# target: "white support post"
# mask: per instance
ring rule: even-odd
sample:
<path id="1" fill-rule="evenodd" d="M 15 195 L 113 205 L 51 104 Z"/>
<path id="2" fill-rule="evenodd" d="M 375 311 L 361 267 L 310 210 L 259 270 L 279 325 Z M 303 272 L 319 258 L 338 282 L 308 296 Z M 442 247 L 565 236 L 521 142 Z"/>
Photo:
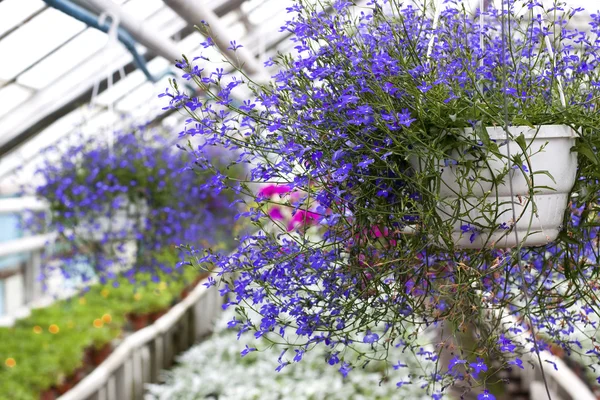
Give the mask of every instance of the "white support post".
<path id="1" fill-rule="evenodd" d="M 153 379 L 157 379 L 160 372 L 166 364 L 164 360 L 165 358 L 165 350 L 164 337 L 162 333 L 154 340 L 155 348 L 154 347 L 155 355 L 155 362 L 153 366 L 154 370 L 153 373 L 154 374 Z"/>
<path id="2" fill-rule="evenodd" d="M 135 350 L 131 357 L 126 360 L 120 368 L 116 371 L 114 375 L 115 381 L 115 388 L 118 399 L 123 400 L 133 400 L 132 394 L 133 390 L 133 382 L 132 378 L 133 374 L 133 363 L 135 359 Z"/>
<path id="3" fill-rule="evenodd" d="M 24 277 L 24 299 L 26 304 L 30 303 L 38 299 L 42 296 L 42 285 L 40 281 L 42 258 L 42 254 L 41 250 L 34 250 L 29 254 L 29 259 L 25 262 Z"/>
<path id="4" fill-rule="evenodd" d="M 228 49 L 231 45 L 230 41 L 235 40 L 229 36 L 227 28 L 223 24 L 219 17 L 210 9 L 204 5 L 202 1 L 170 0 L 163 0 L 167 5 L 176 12 L 179 16 L 190 24 L 200 26 L 202 21 L 206 22 L 209 26 L 211 38 L 220 50 L 238 67 L 246 71 L 251 75 L 260 76 L 263 72 L 262 66 L 252 53 L 243 46 L 234 51 Z"/>
<path id="5" fill-rule="evenodd" d="M 134 372 L 134 381 L 135 385 L 134 390 L 134 399 L 143 399 L 144 391 L 144 384 L 151 382 L 151 356 L 149 346 L 144 346 L 137 353 L 139 356 L 139 367 L 141 367 Z"/>
<path id="6" fill-rule="evenodd" d="M 170 328 L 163 334 L 164 342 L 164 349 L 163 368 L 168 368 L 171 364 L 173 360 L 175 355 L 174 337 L 174 328 Z"/>
<path id="7" fill-rule="evenodd" d="M 107 400 L 107 386 L 105 386 L 101 388 L 98 393 L 97 400 Z"/>
<path id="8" fill-rule="evenodd" d="M 110 377 L 106 386 L 107 390 L 107 400 L 124 400 L 126 399 L 121 399 L 118 395 L 117 390 L 116 379 L 114 375 Z"/>

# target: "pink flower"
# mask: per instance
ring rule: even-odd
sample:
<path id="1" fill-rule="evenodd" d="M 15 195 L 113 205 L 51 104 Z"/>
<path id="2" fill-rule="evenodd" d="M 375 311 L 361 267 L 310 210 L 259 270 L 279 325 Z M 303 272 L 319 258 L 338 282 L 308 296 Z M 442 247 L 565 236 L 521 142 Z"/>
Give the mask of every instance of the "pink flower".
<path id="1" fill-rule="evenodd" d="M 284 218 L 284 217 L 279 207 L 272 207 L 274 208 L 270 209 L 269 214 L 270 217 L 275 220 L 283 220 Z"/>
<path id="2" fill-rule="evenodd" d="M 271 197 L 276 194 L 280 194 L 278 195 L 284 194 L 290 192 L 290 187 L 286 185 L 281 185 L 271 184 L 262 188 L 259 192 L 259 196 L 264 197 Z"/>
<path id="3" fill-rule="evenodd" d="M 319 216 L 318 214 L 310 211 L 302 210 L 298 210 L 291 220 L 288 224 L 288 231 L 292 231 L 297 225 L 307 225 L 316 224 L 317 220 L 318 220 Z"/>

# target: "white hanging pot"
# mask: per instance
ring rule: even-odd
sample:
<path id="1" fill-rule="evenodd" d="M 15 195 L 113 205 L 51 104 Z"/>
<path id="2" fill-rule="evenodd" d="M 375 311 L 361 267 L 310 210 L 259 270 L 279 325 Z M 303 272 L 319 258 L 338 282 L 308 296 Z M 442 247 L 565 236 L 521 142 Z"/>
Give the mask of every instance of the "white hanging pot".
<path id="1" fill-rule="evenodd" d="M 134 204 L 129 204 L 117 209 L 106 207 L 105 215 L 101 216 L 95 215 L 92 222 L 87 221 L 78 226 L 75 232 L 77 236 L 85 240 L 101 242 L 107 232 L 114 241 L 121 236 L 118 235 L 123 233 L 123 240 L 130 240 L 137 230 L 144 230 L 141 226 L 143 220 L 148 215 L 147 206 L 142 206 Z"/>
<path id="2" fill-rule="evenodd" d="M 570 151 L 578 134 L 573 129 L 565 125 L 546 125 L 536 127 L 518 126 L 510 127 L 508 137 L 504 127 L 486 127 L 488 135 L 498 146 L 499 154 L 488 153 L 483 161 L 469 162 L 469 155 L 460 156 L 457 151 L 454 160 L 435 161 L 440 177 L 436 191 L 439 196 L 437 212 L 443 221 L 452 224 L 452 238 L 457 247 L 469 249 L 514 247 L 520 243 L 524 246 L 540 246 L 555 241 L 561 229 L 564 213 L 569 201 L 569 195 L 575 181 L 577 166 L 577 154 Z M 410 163 L 419 171 L 423 169 L 423 161 L 413 158 Z M 516 139 L 522 135 L 524 140 L 520 139 L 521 145 L 525 142 L 525 150 L 520 146 Z M 465 135 L 474 135 L 473 129 L 465 129 Z M 523 162 L 519 166 L 515 161 Z"/>

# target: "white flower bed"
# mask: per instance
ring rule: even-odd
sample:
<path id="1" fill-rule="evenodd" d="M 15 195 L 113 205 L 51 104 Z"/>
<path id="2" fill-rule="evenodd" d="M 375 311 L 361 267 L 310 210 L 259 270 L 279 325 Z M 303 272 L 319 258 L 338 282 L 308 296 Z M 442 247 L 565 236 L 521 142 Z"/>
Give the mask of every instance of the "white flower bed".
<path id="1" fill-rule="evenodd" d="M 227 312 L 218 325 L 215 334 L 209 339 L 187 351 L 179 359 L 180 365 L 164 373 L 165 385 L 149 385 L 145 400 L 197 400 L 202 399 L 235 400 L 320 400 L 343 400 L 408 399 L 412 400 L 431 399 L 421 387 L 423 380 L 418 377 L 434 371 L 434 362 L 423 362 L 422 358 L 395 348 L 390 351 L 388 360 L 394 364 L 400 362 L 407 365 L 396 370 L 390 366 L 388 371 L 389 377 L 382 382 L 384 364 L 373 362 L 362 368 L 354 368 L 345 379 L 339 371 L 341 364 L 327 365 L 325 352 L 318 349 L 308 351 L 300 362 L 288 365 L 280 371 L 276 372 L 282 347 L 276 346 L 270 347 L 266 339 L 258 343 L 252 338 L 237 340 L 237 332 L 227 329 L 226 322 L 232 319 L 233 314 Z M 247 345 L 260 348 L 241 358 L 240 351 Z M 296 353 L 291 348 L 284 357 L 291 361 Z M 397 386 L 400 381 L 413 383 Z M 357 347 L 370 345 L 361 343 Z"/>

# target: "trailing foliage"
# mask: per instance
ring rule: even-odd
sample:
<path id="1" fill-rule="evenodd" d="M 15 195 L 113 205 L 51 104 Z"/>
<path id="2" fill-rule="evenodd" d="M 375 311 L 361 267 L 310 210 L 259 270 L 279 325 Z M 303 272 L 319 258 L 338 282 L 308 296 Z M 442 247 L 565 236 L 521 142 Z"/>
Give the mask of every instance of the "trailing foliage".
<path id="1" fill-rule="evenodd" d="M 241 303 L 262 313 L 261 321 L 243 320 L 242 331 L 253 331 L 256 338 L 278 333 L 284 346 L 303 351 L 326 347 L 330 353 L 346 354 L 358 342 L 370 343 L 372 351 L 358 351 L 358 360 L 348 355 L 333 359 L 334 363 L 358 363 L 380 359 L 377 355 L 400 344 L 414 349 L 417 336 L 433 328 L 445 334 L 436 348 L 439 358 L 451 352 L 454 356 L 429 377 L 428 393 L 439 399 L 450 385 L 485 386 L 497 381 L 495 371 L 511 365 L 522 366 L 521 354 L 546 348 L 539 335 L 569 351 L 584 352 L 591 364 L 600 361 L 593 339 L 571 341 L 570 333 L 589 324 L 588 315 L 600 311 L 597 296 L 599 164 L 594 151 L 600 147 L 598 101 L 600 97 L 600 14 L 593 14 L 587 33 L 568 28 L 567 22 L 581 10 L 566 10 L 558 2 L 547 8 L 537 1 L 505 1 L 501 10 L 491 7 L 471 15 L 461 1 L 446 1 L 438 19 L 429 2 L 422 8 L 397 0 L 371 0 L 359 7 L 345 0 L 315 3 L 301 0 L 287 10 L 293 15 L 281 30 L 292 32 L 296 55 L 280 55 L 265 64 L 279 68 L 270 85 L 261 85 L 219 69 L 208 71 L 203 55 L 178 64 L 209 99 L 190 98 L 174 83 L 174 92 L 166 92 L 172 108 L 183 109 L 190 115 L 184 135 L 202 137 L 206 146 L 220 144 L 242 152 L 237 162 L 253 164 L 249 183 L 282 184 L 286 191 L 254 194 L 250 184 L 241 187 L 253 199 L 252 207 L 244 214 L 261 229 L 256 235 L 246 236 L 233 256 L 189 250 L 191 264 L 213 263 L 219 266 L 230 307 Z M 479 250 L 463 250 L 453 243 L 454 218 L 441 218 L 436 209 L 444 202 L 439 189 L 444 169 L 455 165 L 461 187 L 460 201 L 468 205 L 482 182 L 496 188 L 518 175 L 528 180 L 530 188 L 524 199 L 530 205 L 538 189 L 527 157 L 501 153 L 507 141 L 491 140 L 487 127 L 565 124 L 580 133 L 575 148 L 579 166 L 559 239 L 535 248 L 495 249 L 488 239 Z M 473 238 L 491 230 L 512 233 L 517 221 L 500 224 L 495 217 L 482 226 L 462 225 L 463 234 Z M 492 156 L 504 158 L 505 164 L 491 179 L 475 174 Z M 301 223 L 273 230 L 282 221 L 272 205 L 287 209 Z M 210 183 L 216 192 L 238 184 L 217 172 Z M 241 102 L 233 100 L 238 86 L 249 87 L 256 95 Z M 192 149 L 200 165 L 214 170 L 204 156 Z M 522 151 L 528 146 L 522 136 L 511 137 Z M 210 38 L 203 45 L 211 47 L 210 26 L 199 27 Z M 292 332 L 303 340 L 290 343 L 286 339 Z M 494 191 L 478 194 L 493 201 Z M 490 393 L 481 392 L 480 398 L 494 398 Z M 416 169 L 414 159 L 424 165 Z"/>

